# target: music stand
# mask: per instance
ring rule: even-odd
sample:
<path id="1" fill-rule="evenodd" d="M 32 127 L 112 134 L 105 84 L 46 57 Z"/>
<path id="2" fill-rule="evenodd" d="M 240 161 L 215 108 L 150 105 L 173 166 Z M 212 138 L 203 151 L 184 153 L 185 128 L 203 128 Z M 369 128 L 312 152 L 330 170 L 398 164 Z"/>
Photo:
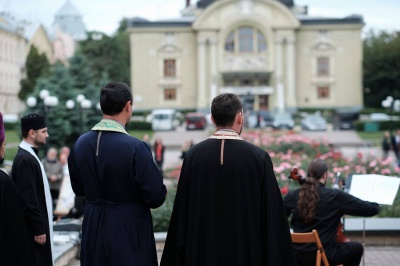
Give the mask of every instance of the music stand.
<path id="1" fill-rule="evenodd" d="M 373 202 L 380 204 L 387 205 L 392 205 L 397 193 L 400 183 L 400 178 L 380 175 L 372 174 L 357 175 L 353 174 L 354 175 L 349 176 L 348 185 L 348 193 L 362 200 Z M 363 241 L 362 245 L 365 246 L 365 217 L 363 217 Z M 365 263 L 365 257 L 363 253 L 363 266 Z"/>

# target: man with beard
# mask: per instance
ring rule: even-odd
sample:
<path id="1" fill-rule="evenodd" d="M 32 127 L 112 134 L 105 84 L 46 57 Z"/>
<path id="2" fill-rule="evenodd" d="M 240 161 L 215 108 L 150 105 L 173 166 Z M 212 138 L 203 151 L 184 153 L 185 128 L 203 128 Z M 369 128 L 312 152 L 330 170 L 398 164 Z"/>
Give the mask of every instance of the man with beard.
<path id="1" fill-rule="evenodd" d="M 188 151 L 183 163 L 173 210 L 165 246 L 161 261 L 161 266 L 173 266 L 184 265 L 188 266 L 203 265 L 211 266 L 224 265 L 241 265 L 246 266 L 279 265 L 285 266 L 296 265 L 287 218 L 279 188 L 274 174 L 272 162 L 267 152 L 243 140 L 240 136 L 244 122 L 242 105 L 237 95 L 226 93 L 213 98 L 211 109 L 212 119 L 218 130 L 208 139 L 195 145 Z"/>
<path id="2" fill-rule="evenodd" d="M 23 141 L 20 144 L 12 166 L 12 179 L 16 185 L 23 211 L 27 230 L 30 253 L 32 260 L 29 265 L 38 265 L 42 266 L 53 265 L 52 250 L 52 237 L 53 229 L 52 222 L 53 218 L 52 209 L 52 201 L 46 174 L 42 164 L 38 157 L 38 148 L 46 143 L 46 139 L 49 137 L 44 117 L 36 114 L 30 114 L 21 118 L 21 125 Z"/>
<path id="3" fill-rule="evenodd" d="M 0 168 L 0 263 L 3 265 L 28 265 L 28 240 L 22 210 L 15 185 L 9 175 Z M 3 164 L 5 153 L 5 146 L 6 142 L 2 115 L 0 112 L 0 164 Z"/>

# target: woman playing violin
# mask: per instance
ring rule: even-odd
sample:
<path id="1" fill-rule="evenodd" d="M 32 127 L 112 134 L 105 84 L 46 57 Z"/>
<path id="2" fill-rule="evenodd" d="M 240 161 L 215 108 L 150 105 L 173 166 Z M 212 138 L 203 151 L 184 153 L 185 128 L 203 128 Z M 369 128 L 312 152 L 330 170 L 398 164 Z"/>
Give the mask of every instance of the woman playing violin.
<path id="1" fill-rule="evenodd" d="M 375 203 L 364 201 L 357 198 L 340 190 L 334 189 L 329 189 L 325 187 L 328 176 L 328 167 L 325 161 L 320 159 L 315 159 L 308 165 L 307 177 L 302 179 L 302 183 L 301 188 L 294 191 L 289 192 L 284 199 L 284 203 L 288 217 L 292 214 L 291 225 L 293 231 L 299 233 L 310 232 L 314 229 L 317 230 L 330 264 L 333 265 L 341 264 L 348 265 L 359 265 L 363 254 L 363 245 L 357 242 L 336 243 L 336 236 L 337 230 L 340 219 L 344 214 L 359 216 L 371 216 L 376 215 L 379 211 L 379 205 Z M 315 265 L 316 258 L 315 245 L 309 244 L 294 244 L 297 262 L 300 265 Z"/>

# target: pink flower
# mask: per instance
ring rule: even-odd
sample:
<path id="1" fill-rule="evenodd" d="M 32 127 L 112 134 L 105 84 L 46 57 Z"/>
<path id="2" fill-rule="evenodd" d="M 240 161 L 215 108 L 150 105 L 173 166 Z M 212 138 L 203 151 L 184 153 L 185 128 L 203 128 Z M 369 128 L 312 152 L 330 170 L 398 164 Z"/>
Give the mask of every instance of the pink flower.
<path id="1" fill-rule="evenodd" d="M 385 168 L 381 170 L 381 174 L 383 175 L 387 175 L 391 174 L 391 170 L 389 168 Z"/>

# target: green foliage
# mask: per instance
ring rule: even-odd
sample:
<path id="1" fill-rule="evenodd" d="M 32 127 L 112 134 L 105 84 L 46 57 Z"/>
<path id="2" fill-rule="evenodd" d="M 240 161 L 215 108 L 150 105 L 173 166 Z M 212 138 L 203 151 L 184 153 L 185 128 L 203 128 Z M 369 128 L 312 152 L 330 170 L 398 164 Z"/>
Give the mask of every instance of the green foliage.
<path id="1" fill-rule="evenodd" d="M 94 123 L 100 120 L 101 116 L 100 112 L 95 108 L 99 98 L 98 85 L 91 74 L 89 63 L 83 55 L 78 53 L 71 59 L 69 68 L 59 63 L 51 67 L 49 75 L 38 79 L 34 90 L 31 95 L 39 100 L 35 107 L 26 109 L 26 113 L 34 112 L 39 113 L 46 114 L 46 118 L 49 134 L 48 145 L 59 147 L 66 145 L 71 146 L 80 135 L 90 129 Z M 39 94 L 42 89 L 47 89 L 50 93 L 50 95 L 58 97 L 60 103 L 55 107 L 48 107 L 44 106 L 43 100 L 40 99 Z M 88 99 L 92 100 L 92 107 L 86 110 L 81 109 L 76 101 L 77 94 L 83 94 Z M 68 100 L 75 100 L 75 107 L 70 110 L 65 107 Z"/>
<path id="2" fill-rule="evenodd" d="M 354 127 L 356 131 L 364 131 L 366 127 L 366 124 L 371 123 L 377 124 L 378 126 L 378 130 L 393 130 L 399 128 L 400 128 L 400 121 L 372 121 L 374 122 L 368 121 L 362 121 L 358 120 L 353 123 Z"/>
<path id="3" fill-rule="evenodd" d="M 47 74 L 49 70 L 50 66 L 49 62 L 45 54 L 40 54 L 37 49 L 34 45 L 32 45 L 27 58 L 26 63 L 26 70 L 27 78 L 21 80 L 21 89 L 18 95 L 19 98 L 24 101 L 30 93 L 32 93 L 35 87 L 38 78 Z"/>
<path id="4" fill-rule="evenodd" d="M 126 127 L 127 130 L 141 130 L 139 131 L 147 130 L 151 130 L 152 128 L 152 124 L 148 122 L 142 121 L 133 121 L 129 123 L 128 124 Z"/>
<path id="5" fill-rule="evenodd" d="M 160 207 L 151 211 L 153 220 L 153 228 L 155 232 L 166 232 L 168 231 L 169 223 L 173 208 L 173 207 L 174 202 L 176 194 L 177 184 L 175 181 L 169 188 L 168 186 L 168 191 L 167 196 L 163 205 Z"/>
<path id="6" fill-rule="evenodd" d="M 103 33 L 95 31 L 88 32 L 88 38 L 80 43 L 80 47 L 79 48 L 82 54 L 86 56 L 90 62 L 95 79 L 99 79 L 105 75 L 111 80 L 123 82 L 130 85 L 130 53 L 129 34 L 125 31 L 123 26 L 127 23 L 125 18 L 120 23 L 120 27 L 116 34 L 110 37 Z"/>
<path id="7" fill-rule="evenodd" d="M 364 102 L 365 106 L 379 108 L 381 107 L 381 103 L 386 97 L 390 95 L 396 98 L 400 98 L 400 32 L 389 33 L 384 31 L 377 33 L 370 31 L 364 41 L 363 81 L 364 81 L 363 87 L 367 89 L 364 90 Z"/>

